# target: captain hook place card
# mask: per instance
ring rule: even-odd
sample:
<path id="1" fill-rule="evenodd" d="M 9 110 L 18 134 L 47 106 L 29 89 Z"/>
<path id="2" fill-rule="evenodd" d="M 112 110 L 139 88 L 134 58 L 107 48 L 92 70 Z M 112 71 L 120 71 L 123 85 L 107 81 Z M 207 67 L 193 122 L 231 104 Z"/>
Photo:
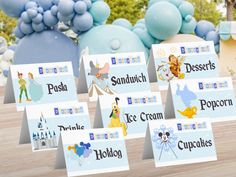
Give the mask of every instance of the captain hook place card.
<path id="1" fill-rule="evenodd" d="M 31 143 L 33 152 L 40 151 L 52 150 L 57 148 L 60 134 L 61 131 L 69 131 L 82 130 L 91 128 L 90 125 L 90 121 L 87 103 L 77 102 L 61 102 L 59 103 L 43 104 L 37 105 L 27 106 L 24 112 L 19 143 L 22 144 Z"/>
<path id="2" fill-rule="evenodd" d="M 181 43 L 165 44 L 161 44 L 153 45 L 152 48 L 150 60 L 148 67 L 149 78 L 151 82 L 158 82 L 159 90 L 167 90 L 169 82 L 173 80 L 191 79 L 200 78 L 219 77 L 219 71 L 218 58 L 212 41 L 204 41 L 202 42 L 193 42 Z"/>
<path id="3" fill-rule="evenodd" d="M 143 157 L 143 159 L 150 159 L 154 158 L 155 164 L 156 167 L 160 167 L 176 165 L 196 163 L 203 162 L 213 161 L 217 160 L 214 139 L 211 124 L 209 119 L 199 119 L 191 120 L 175 119 L 170 120 L 154 121 L 149 122 L 149 128 L 148 126 L 145 142 Z"/>
<path id="4" fill-rule="evenodd" d="M 170 84 L 167 95 L 167 99 L 166 103 L 165 114 L 166 118 L 171 118 L 176 117 L 180 119 L 192 119 L 206 117 L 210 117 L 210 120 L 214 122 L 220 121 L 235 120 L 236 114 L 236 103 L 233 85 L 231 77 L 221 77 L 219 78 L 195 79 L 179 80 L 171 81 Z"/>
<path id="5" fill-rule="evenodd" d="M 133 92 L 146 91 L 150 91 L 149 77 L 148 76 L 145 57 L 144 53 L 140 52 L 141 53 L 123 53 L 111 54 L 89 55 L 84 56 L 80 68 L 80 74 L 78 88 L 78 93 L 89 93 L 89 101 L 96 101 L 99 95 L 112 95 L 116 94 Z"/>
<path id="6" fill-rule="evenodd" d="M 99 99 L 97 103 L 94 124 L 94 128 L 110 128 L 121 127 L 124 135 L 126 139 L 144 137 L 145 135 L 146 129 L 149 121 L 154 120 L 158 121 L 164 119 L 165 119 L 161 96 L 159 92 L 138 92 L 134 93 L 124 94 L 120 94 L 109 96 L 110 95 L 99 96 Z"/>
<path id="7" fill-rule="evenodd" d="M 16 103 L 17 111 L 24 111 L 25 106 L 32 105 L 60 102 L 69 101 L 77 101 L 76 87 L 73 72 L 72 66 L 71 62 L 60 62 L 56 63 L 47 63 L 35 64 L 15 65 L 11 65 L 6 87 L 5 92 L 4 103 Z"/>
<path id="8" fill-rule="evenodd" d="M 123 135 L 121 128 L 106 128 L 104 129 L 93 129 L 73 131 L 67 131 L 61 132 L 61 136 L 59 142 L 59 146 L 57 150 L 56 161 L 55 169 L 66 168 L 68 176 L 78 176 L 95 174 L 112 172 L 129 170 L 129 165 L 128 160 L 125 143 Z"/>

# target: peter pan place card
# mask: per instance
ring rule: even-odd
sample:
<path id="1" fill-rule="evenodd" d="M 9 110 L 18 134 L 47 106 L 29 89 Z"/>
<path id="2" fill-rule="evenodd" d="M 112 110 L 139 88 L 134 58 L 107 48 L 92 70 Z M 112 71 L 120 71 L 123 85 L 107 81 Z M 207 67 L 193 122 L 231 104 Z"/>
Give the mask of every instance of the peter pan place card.
<path id="1" fill-rule="evenodd" d="M 143 159 L 150 159 L 154 158 L 156 168 L 157 167 L 170 166 L 175 165 L 197 163 L 202 162 L 213 161 L 217 160 L 217 158 L 214 140 L 211 124 L 209 119 L 199 119 L 191 120 L 175 119 L 171 119 L 173 120 L 150 121 L 147 131 L 145 142 L 144 150 Z"/>
<path id="2" fill-rule="evenodd" d="M 76 87 L 73 72 L 72 66 L 71 62 L 60 62 L 56 63 L 47 63 L 35 64 L 15 65 L 11 65 L 6 87 L 5 92 L 4 103 L 16 103 L 17 111 L 23 111 L 25 106 L 31 105 L 51 103 L 69 101 L 77 101 Z"/>
<path id="3" fill-rule="evenodd" d="M 214 122 L 220 121 L 235 120 L 236 114 L 236 102 L 235 97 L 232 80 L 230 77 L 221 77 L 219 78 L 192 79 L 183 80 L 179 80 L 171 81 L 167 95 L 167 98 L 165 110 L 165 114 L 166 118 L 171 118 L 176 117 L 180 119 L 192 119 L 206 117 L 210 117 L 210 120 Z"/>
<path id="4" fill-rule="evenodd" d="M 78 93 L 88 93 L 90 101 L 96 101 L 99 95 L 113 95 L 115 94 L 126 93 L 144 91 L 150 91 L 150 87 L 148 75 L 147 70 L 145 57 L 144 53 L 116 53 L 118 54 L 85 55 L 80 66 L 80 72 L 78 88 Z"/>
<path id="5" fill-rule="evenodd" d="M 164 119 L 164 111 L 162 105 L 162 101 L 161 96 L 159 92 L 138 92 L 136 93 L 123 94 L 113 95 L 109 95 L 99 96 L 96 109 L 94 125 L 94 128 L 107 128 L 121 127 L 124 135 L 126 139 L 144 137 L 146 131 L 147 125 L 150 120 L 154 120 L 158 121 L 159 120 Z"/>
<path id="6" fill-rule="evenodd" d="M 129 165 L 128 160 L 125 143 L 123 135 L 121 128 L 107 128 L 105 129 L 94 129 L 74 131 L 67 131 L 61 132 L 61 136 L 59 142 L 59 146 L 57 150 L 56 161 L 56 169 L 66 168 L 68 176 L 75 176 L 88 175 L 102 173 L 121 171 L 129 170 Z"/>
<path id="7" fill-rule="evenodd" d="M 57 148 L 58 144 L 59 136 L 61 131 L 65 131 L 82 130 L 91 128 L 90 125 L 90 120 L 88 110 L 87 103 L 69 102 L 63 102 L 57 103 L 46 104 L 27 106 L 24 112 L 24 116 L 23 118 L 19 144 L 24 144 L 31 142 L 32 146 L 32 151 L 42 151 L 49 150 Z"/>
<path id="8" fill-rule="evenodd" d="M 169 81 L 173 80 L 202 78 L 217 77 L 219 76 L 219 71 L 218 58 L 212 41 L 205 41 L 201 42 L 176 43 L 170 44 L 161 44 L 153 45 L 152 48 L 150 60 L 148 67 L 149 78 L 151 82 L 158 82 L 159 90 L 167 90 L 168 88 Z"/>

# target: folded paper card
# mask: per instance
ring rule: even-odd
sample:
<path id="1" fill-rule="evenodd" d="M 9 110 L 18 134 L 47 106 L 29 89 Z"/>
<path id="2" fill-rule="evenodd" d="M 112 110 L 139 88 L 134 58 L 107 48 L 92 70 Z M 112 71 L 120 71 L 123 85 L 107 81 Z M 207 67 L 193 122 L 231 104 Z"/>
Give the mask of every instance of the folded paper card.
<path id="1" fill-rule="evenodd" d="M 210 117 L 211 121 L 220 121 L 235 120 L 236 112 L 236 102 L 235 97 L 232 80 L 230 77 L 222 77 L 220 78 L 191 79 L 171 81 L 167 95 L 167 98 L 165 110 L 165 114 L 166 118 L 178 117 L 180 119 L 192 119 L 204 117 Z"/>
<path id="2" fill-rule="evenodd" d="M 68 176 L 77 176 L 94 174 L 119 171 L 129 170 L 129 165 L 128 160 L 125 143 L 121 128 L 113 128 L 109 129 L 91 129 L 87 130 L 71 131 L 61 132 L 61 136 L 59 142 L 59 146 L 57 151 L 56 160 L 56 169 L 67 168 L 67 172 Z"/>
<path id="3" fill-rule="evenodd" d="M 160 90 L 167 90 L 169 81 L 173 80 L 182 79 L 207 78 L 205 77 L 218 77 L 219 75 L 218 57 L 216 56 L 214 45 L 212 41 L 205 41 L 203 42 L 195 42 L 181 43 L 165 44 L 161 44 L 153 45 L 152 48 L 150 61 L 148 66 L 148 70 L 150 81 L 154 82 L 158 81 L 158 85 Z"/>
<path id="4" fill-rule="evenodd" d="M 149 159 L 154 158 L 156 167 L 170 166 L 173 165 L 187 164 L 217 160 L 214 139 L 211 124 L 209 119 L 183 120 L 175 119 L 171 119 L 173 120 L 153 121 L 149 122 L 149 127 L 148 127 L 145 141 L 143 159 Z"/>
<path id="5" fill-rule="evenodd" d="M 119 53 L 115 54 L 91 55 L 84 56 L 80 68 L 80 72 L 78 88 L 78 93 L 88 93 L 89 95 L 90 101 L 96 101 L 99 95 L 111 95 L 130 92 L 149 91 L 150 89 L 149 79 L 148 77 L 145 57 L 144 53 Z"/>
<path id="6" fill-rule="evenodd" d="M 87 103 L 70 102 L 62 102 L 60 103 L 56 103 L 46 104 L 27 106 L 24 112 L 20 137 L 20 144 L 30 143 L 31 141 L 32 147 L 32 151 L 43 151 L 52 149 L 57 148 L 59 139 L 60 131 L 81 130 L 92 128 L 90 126 L 90 122 L 88 110 Z"/>
<path id="7" fill-rule="evenodd" d="M 73 72 L 72 66 L 71 62 L 61 62 L 57 63 L 48 63 L 34 64 L 18 65 L 14 65 L 10 66 L 10 70 L 5 91 L 4 103 L 12 103 L 16 102 L 17 111 L 23 111 L 25 106 L 32 105 L 50 103 L 68 101 L 77 101 L 76 87 Z"/>
<path id="8" fill-rule="evenodd" d="M 107 127 L 112 128 L 117 127 L 121 127 L 123 131 L 123 135 L 127 138 L 135 138 L 144 137 L 146 131 L 147 125 L 150 120 L 157 120 L 164 119 L 164 111 L 162 105 L 162 101 L 161 96 L 159 92 L 135 92 L 137 93 L 122 94 L 114 95 L 110 96 L 110 95 L 99 96 L 95 115 L 94 128 L 98 128 Z"/>

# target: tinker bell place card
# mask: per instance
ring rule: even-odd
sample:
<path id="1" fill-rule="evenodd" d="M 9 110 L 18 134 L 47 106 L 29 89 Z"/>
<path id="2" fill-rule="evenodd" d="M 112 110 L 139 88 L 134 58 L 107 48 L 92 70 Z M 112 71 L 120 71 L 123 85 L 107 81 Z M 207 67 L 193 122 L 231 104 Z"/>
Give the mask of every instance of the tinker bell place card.
<path id="1" fill-rule="evenodd" d="M 145 144 L 144 148 L 143 159 L 154 159 L 156 167 L 170 166 L 175 165 L 187 164 L 203 162 L 213 161 L 217 160 L 217 158 L 214 140 L 211 124 L 209 119 L 199 119 L 193 120 L 174 119 L 170 120 L 154 121 L 149 122 L 149 124 L 145 140 Z"/>
<path id="2" fill-rule="evenodd" d="M 126 93 L 144 91 L 150 91 L 149 77 L 148 76 L 145 57 L 144 53 L 140 52 L 136 53 L 125 53 L 109 54 L 89 55 L 83 56 L 82 62 L 80 66 L 80 72 L 78 88 L 78 93 L 89 93 L 89 101 L 96 101 L 99 95 L 113 95 L 115 94 Z"/>
<path id="3" fill-rule="evenodd" d="M 24 113 L 21 130 L 20 139 L 19 143 L 21 144 L 32 143 L 32 152 L 51 150 L 57 148 L 60 134 L 61 131 L 69 131 L 89 129 L 90 127 L 90 120 L 88 110 L 87 103 L 69 102 L 63 102 L 59 103 L 43 104 L 38 105 L 26 106 Z"/>
<path id="4" fill-rule="evenodd" d="M 236 102 L 235 97 L 232 80 L 230 77 L 220 77 L 218 78 L 192 79 L 180 80 L 171 81 L 170 84 L 167 95 L 165 114 L 166 118 L 170 118 L 177 117 L 180 119 L 192 119 L 206 117 L 210 117 L 211 121 L 216 122 L 220 121 L 235 120 L 236 114 Z"/>
<path id="5" fill-rule="evenodd" d="M 10 71 L 7 82 L 5 93 L 4 103 L 16 103 L 17 111 L 23 111 L 25 106 L 39 104 L 59 102 L 70 101 L 77 101 L 77 97 L 75 81 L 74 79 L 72 66 L 71 62 L 60 62 L 56 63 L 46 63 L 36 64 L 14 65 L 10 65 Z"/>
<path id="6" fill-rule="evenodd" d="M 96 109 L 94 124 L 94 128 L 112 128 L 121 127 L 124 135 L 126 139 L 144 137 L 149 120 L 154 120 L 158 121 L 164 119 L 164 113 L 161 96 L 159 92 L 137 92 L 135 93 L 123 94 L 119 94 L 110 96 L 110 95 L 99 96 Z"/>
<path id="7" fill-rule="evenodd" d="M 171 44 L 157 44 L 152 46 L 150 61 L 148 66 L 148 70 L 149 76 L 151 82 L 157 82 L 160 90 L 168 90 L 168 83 L 172 80 L 191 79 L 198 78 L 219 77 L 219 71 L 218 58 L 212 41 L 204 41 L 202 42 L 175 43 Z"/>
<path id="8" fill-rule="evenodd" d="M 68 176 L 78 176 L 95 174 L 102 173 L 121 171 L 129 170 L 129 166 L 124 137 L 121 128 L 106 128 L 104 129 L 93 129 L 74 131 L 67 131 L 61 132 L 61 136 L 59 141 L 59 145 L 57 151 L 55 168 L 58 169 L 66 168 Z"/>

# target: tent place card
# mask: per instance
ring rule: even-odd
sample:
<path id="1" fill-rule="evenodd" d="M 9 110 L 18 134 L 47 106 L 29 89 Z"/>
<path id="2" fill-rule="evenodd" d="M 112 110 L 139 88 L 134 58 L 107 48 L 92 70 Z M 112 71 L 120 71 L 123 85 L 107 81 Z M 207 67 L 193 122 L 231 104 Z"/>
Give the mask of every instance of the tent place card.
<path id="1" fill-rule="evenodd" d="M 149 125 L 146 136 L 145 143 L 143 158 L 146 159 L 150 159 L 154 158 L 156 167 L 170 166 L 175 165 L 197 163 L 202 162 L 213 161 L 217 160 L 214 139 L 211 124 L 209 119 L 183 120 L 175 119 L 171 119 L 173 120 L 153 121 L 149 122 Z"/>
<path id="2" fill-rule="evenodd" d="M 167 90 L 169 81 L 173 80 L 184 79 L 206 78 L 211 77 L 219 77 L 219 71 L 218 58 L 212 41 L 204 41 L 202 42 L 175 43 L 171 44 L 161 44 L 153 45 L 152 48 L 151 56 L 148 68 L 149 77 L 151 82 L 155 82 L 158 81 L 158 85 L 160 90 Z"/>
<path id="3" fill-rule="evenodd" d="M 236 112 L 236 102 L 235 97 L 232 80 L 230 77 L 224 77 L 220 78 L 195 79 L 181 80 L 171 81 L 167 95 L 165 114 L 166 118 L 170 118 L 177 117 L 181 119 L 189 119 L 205 117 L 210 117 L 212 121 L 220 121 L 235 120 Z"/>
<path id="4" fill-rule="evenodd" d="M 59 142 L 56 159 L 56 164 L 55 168 L 59 169 L 63 168 L 67 168 L 67 172 L 68 176 L 77 176 L 94 174 L 110 172 L 121 171 L 129 170 L 129 165 L 128 160 L 125 143 L 121 128 L 113 128 L 109 129 L 94 129 L 75 131 L 71 131 L 61 132 L 61 136 Z"/>
<path id="5" fill-rule="evenodd" d="M 79 81 L 78 90 L 79 93 L 88 93 L 89 95 L 90 101 L 96 101 L 99 95 L 111 95 L 130 92 L 150 91 L 150 87 L 148 75 L 147 70 L 145 57 L 144 53 L 120 53 L 116 54 L 91 55 L 84 56 L 81 64 Z"/>
<path id="6" fill-rule="evenodd" d="M 164 111 L 162 105 L 162 101 L 161 96 L 159 92 L 139 92 L 135 93 L 123 94 L 114 95 L 110 96 L 110 95 L 99 96 L 98 102 L 97 103 L 97 107 L 95 115 L 94 128 L 103 128 L 101 127 L 110 128 L 121 127 L 125 138 L 135 138 L 144 137 L 146 131 L 147 125 L 150 120 L 154 120 L 158 121 L 159 120 L 164 119 Z"/>
<path id="7" fill-rule="evenodd" d="M 10 72 L 8 77 L 6 89 L 5 94 L 4 103 L 16 103 L 17 111 L 23 111 L 25 106 L 30 105 L 42 104 L 59 102 L 70 101 L 77 101 L 76 87 L 73 72 L 72 66 L 71 62 L 61 62 L 57 63 L 50 63 L 34 64 L 18 65 L 14 65 L 10 66 Z"/>
<path id="8" fill-rule="evenodd" d="M 43 151 L 52 149 L 57 148 L 58 144 L 59 136 L 61 131 L 82 130 L 90 128 L 90 122 L 88 110 L 87 103 L 70 102 L 63 102 L 59 103 L 45 104 L 38 105 L 26 106 L 22 123 L 20 138 L 20 144 L 32 143 L 32 151 Z"/>

